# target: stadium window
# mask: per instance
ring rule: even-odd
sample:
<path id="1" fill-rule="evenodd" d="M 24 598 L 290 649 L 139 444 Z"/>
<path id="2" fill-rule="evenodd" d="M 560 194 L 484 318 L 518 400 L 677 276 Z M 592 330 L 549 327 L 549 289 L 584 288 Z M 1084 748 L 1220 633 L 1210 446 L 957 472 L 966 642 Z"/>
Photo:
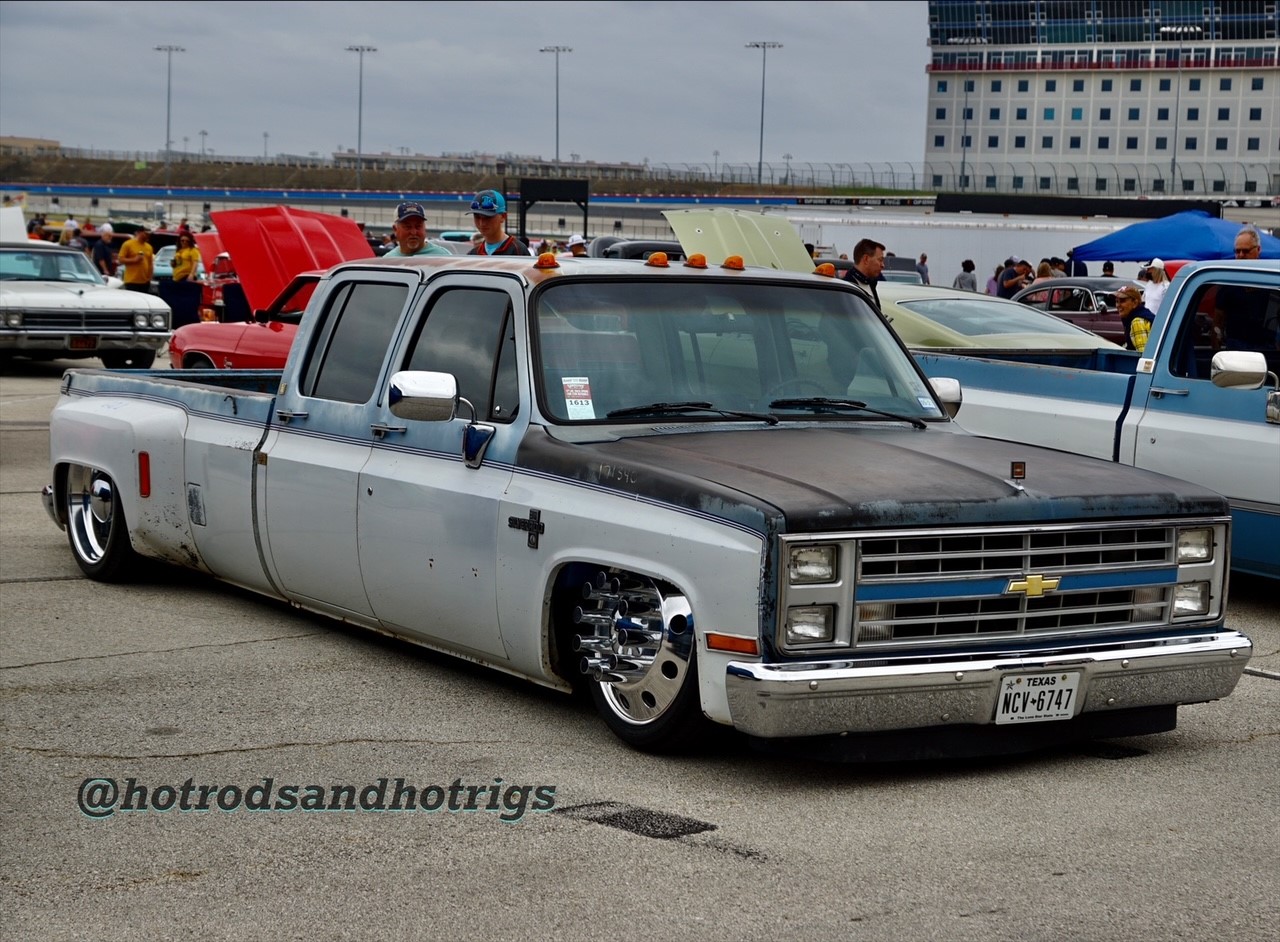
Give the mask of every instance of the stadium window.
<path id="1" fill-rule="evenodd" d="M 1135 121 L 1140 119 L 1140 109 L 1136 107 L 1132 107 L 1128 109 L 1128 120 Z"/>
<path id="2" fill-rule="evenodd" d="M 934 140 L 934 146 L 937 148 L 941 148 L 945 146 L 945 135 L 935 135 Z"/>
<path id="3" fill-rule="evenodd" d="M 1231 91 L 1232 87 L 1232 79 L 1228 77 L 1224 77 L 1220 79 L 1220 91 Z"/>
<path id="4" fill-rule="evenodd" d="M 1230 108 L 1228 107 L 1218 108 L 1217 117 L 1218 121 L 1230 121 Z"/>
<path id="5" fill-rule="evenodd" d="M 934 175 L 932 178 L 932 184 L 931 184 L 933 188 L 940 188 L 942 185 L 942 175 Z"/>
<path id="6" fill-rule="evenodd" d="M 1024 79 L 1020 79 L 1017 84 L 1017 92 L 1024 93 L 1029 91 L 1029 80 Z"/>
<path id="7" fill-rule="evenodd" d="M 1113 79 L 1103 79 L 1101 83 L 1101 91 L 1105 93 L 1113 91 Z"/>
<path id="8" fill-rule="evenodd" d="M 1219 192 L 1217 193 L 1225 192 L 1226 184 L 1226 180 L 1213 180 L 1212 183 L 1212 188 L 1213 192 Z"/>
<path id="9" fill-rule="evenodd" d="M 1157 120 L 1161 121 L 1165 121 L 1169 120 L 1169 108 L 1159 108 L 1157 111 Z"/>
<path id="10" fill-rule="evenodd" d="M 997 189 L 997 177 L 994 175 L 989 175 L 985 177 L 985 188 L 990 189 Z"/>
<path id="11" fill-rule="evenodd" d="M 1251 80 L 1251 91 L 1260 91 L 1264 90 L 1264 81 L 1263 77 L 1253 77 Z"/>
<path id="12" fill-rule="evenodd" d="M 1052 107 L 1046 107 L 1043 112 L 1044 120 L 1054 120 L 1055 116 L 1055 109 Z"/>
<path id="13" fill-rule="evenodd" d="M 1025 149 L 1026 145 L 1026 136 L 1015 136 L 1014 143 L 1015 149 Z"/>
<path id="14" fill-rule="evenodd" d="M 1171 81 L 1167 78 L 1163 78 L 1159 80 L 1158 87 L 1159 91 L 1163 92 L 1167 92 L 1171 90 Z"/>
<path id="15" fill-rule="evenodd" d="M 1260 121 L 1262 117 L 1262 108 L 1251 108 L 1249 111 L 1249 121 Z"/>
<path id="16" fill-rule="evenodd" d="M 1043 190 L 1047 190 L 1051 188 L 1051 177 L 1041 177 L 1038 179 L 1039 189 Z"/>
<path id="17" fill-rule="evenodd" d="M 1107 189 L 1108 180 L 1105 178 L 1100 177 L 1095 179 L 1095 192 L 1105 192 Z"/>
<path id="18" fill-rule="evenodd" d="M 987 146 L 991 149 L 997 149 L 999 145 L 999 139 L 998 135 L 989 135 L 987 139 Z"/>
<path id="19" fill-rule="evenodd" d="M 962 142 L 961 146 L 964 148 L 972 147 L 972 139 L 971 135 L 962 135 Z"/>
<path id="20" fill-rule="evenodd" d="M 1084 90 L 1084 80 L 1080 79 L 1074 79 L 1072 85 L 1072 91 L 1075 93 L 1082 93 Z"/>
<path id="21" fill-rule="evenodd" d="M 1142 80 L 1138 78 L 1130 79 L 1129 90 L 1132 92 L 1140 92 L 1142 89 Z"/>
<path id="22" fill-rule="evenodd" d="M 1151 181 L 1151 187 L 1154 192 L 1159 193 L 1164 192 L 1165 188 L 1165 179 L 1158 178 Z"/>
<path id="23" fill-rule="evenodd" d="M 1215 139 L 1215 150 L 1220 151 L 1226 151 L 1228 148 L 1228 138 L 1224 137 L 1219 137 Z"/>
<path id="24" fill-rule="evenodd" d="M 1000 116 L 1000 108 L 996 107 L 989 110 L 989 120 L 999 120 Z"/>
<path id="25" fill-rule="evenodd" d="M 1126 150 L 1138 150 L 1138 137 L 1134 136 L 1126 137 Z"/>
<path id="26" fill-rule="evenodd" d="M 1244 184 L 1244 191 L 1247 193 L 1252 193 L 1257 192 L 1258 186 L 1258 182 L 1255 180 L 1246 180 Z"/>
<path id="27" fill-rule="evenodd" d="M 1199 120 L 1199 108 L 1187 108 L 1187 121 L 1194 121 Z"/>
<path id="28" fill-rule="evenodd" d="M 1253 137 L 1247 139 L 1246 148 L 1249 151 L 1256 151 L 1260 150 L 1260 138 Z"/>
<path id="29" fill-rule="evenodd" d="M 1125 192 L 1136 192 L 1136 179 L 1132 178 L 1126 178 L 1123 182 L 1123 188 Z"/>
<path id="30" fill-rule="evenodd" d="M 1110 145 L 1109 136 L 1102 136 L 1098 138 L 1098 150 L 1104 150 L 1109 149 Z"/>
<path id="31" fill-rule="evenodd" d="M 1168 139 L 1165 137 L 1156 137 L 1154 143 L 1154 149 L 1158 151 L 1166 150 L 1168 146 Z"/>
<path id="32" fill-rule="evenodd" d="M 1190 78 L 1188 83 L 1189 87 L 1189 91 L 1196 92 L 1201 90 L 1201 78 Z"/>
<path id="33" fill-rule="evenodd" d="M 943 93 L 947 92 L 947 80 L 940 80 L 937 82 L 936 91 L 939 93 Z"/>
<path id="34" fill-rule="evenodd" d="M 1012 188 L 1015 190 L 1021 190 L 1024 186 L 1024 178 L 1021 176 L 1014 176 L 1012 179 Z"/>
<path id="35" fill-rule="evenodd" d="M 1083 119 L 1083 108 L 1079 107 L 1075 107 L 1071 109 L 1070 115 L 1072 121 L 1079 121 Z"/>
<path id="36" fill-rule="evenodd" d="M 969 79 L 964 81 L 964 91 L 970 93 L 975 92 L 975 80 Z"/>
<path id="37" fill-rule="evenodd" d="M 1196 151 L 1198 144 L 1198 139 L 1194 136 L 1190 136 L 1185 139 L 1184 151 Z"/>
<path id="38" fill-rule="evenodd" d="M 1045 92 L 1056 92 L 1056 79 L 1047 79 L 1045 82 Z"/>
<path id="39" fill-rule="evenodd" d="M 962 114 L 963 120 L 973 120 L 974 114 L 974 108 L 964 108 Z"/>
<path id="40" fill-rule="evenodd" d="M 1099 114 L 1099 120 L 1103 121 L 1107 121 L 1111 120 L 1111 108 L 1104 108 L 1106 107 L 1100 109 Z"/>
<path id="41" fill-rule="evenodd" d="M 998 79 L 991 81 L 990 88 L 991 91 L 997 93 L 1002 91 L 1002 81 Z"/>
<path id="42" fill-rule="evenodd" d="M 1081 149 L 1082 141 L 1081 136 L 1071 136 L 1069 139 L 1069 148 L 1075 150 Z"/>
<path id="43" fill-rule="evenodd" d="M 1016 120 L 1022 121 L 1027 120 L 1028 114 L 1028 109 L 1024 108 L 1016 108 L 1015 115 Z"/>
<path id="44" fill-rule="evenodd" d="M 1042 149 L 1049 149 L 1053 147 L 1053 137 L 1050 135 L 1046 135 L 1042 137 L 1041 145 Z"/>
<path id="45" fill-rule="evenodd" d="M 1068 191 L 1079 191 L 1079 178 L 1072 177 L 1066 179 L 1066 186 Z"/>
<path id="46" fill-rule="evenodd" d="M 946 108 L 940 107 L 935 110 L 935 120 L 946 120 Z"/>

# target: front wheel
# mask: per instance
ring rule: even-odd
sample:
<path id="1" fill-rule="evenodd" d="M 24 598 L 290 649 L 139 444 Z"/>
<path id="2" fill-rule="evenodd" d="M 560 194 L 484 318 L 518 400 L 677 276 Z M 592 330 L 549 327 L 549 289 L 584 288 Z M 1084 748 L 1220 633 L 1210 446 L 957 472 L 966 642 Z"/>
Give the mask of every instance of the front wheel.
<path id="1" fill-rule="evenodd" d="M 114 483 L 111 478 L 99 469 L 73 464 L 68 470 L 65 507 L 66 511 L 68 540 L 76 563 L 86 575 L 98 581 L 109 582 L 124 582 L 135 573 L 139 558 L 130 544 L 127 525 Z"/>
<path id="2" fill-rule="evenodd" d="M 582 654 L 580 669 L 586 674 L 597 711 L 615 734 L 634 748 L 655 753 L 686 751 L 705 734 L 706 722 L 701 712 L 696 673 L 693 615 L 685 597 L 672 587 L 632 573 L 602 573 L 582 588 L 583 599 L 573 614 L 580 633 L 575 636 L 574 648 Z"/>

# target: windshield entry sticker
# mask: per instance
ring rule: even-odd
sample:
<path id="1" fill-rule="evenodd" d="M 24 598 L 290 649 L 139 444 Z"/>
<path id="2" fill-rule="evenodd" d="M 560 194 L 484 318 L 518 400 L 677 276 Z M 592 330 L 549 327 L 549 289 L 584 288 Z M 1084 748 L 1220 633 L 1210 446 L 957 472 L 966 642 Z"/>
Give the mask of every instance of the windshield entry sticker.
<path id="1" fill-rule="evenodd" d="M 589 377 L 562 377 L 562 386 L 565 399 L 567 416 L 570 420 L 579 419 L 592 419 L 596 418 L 593 406 Z"/>

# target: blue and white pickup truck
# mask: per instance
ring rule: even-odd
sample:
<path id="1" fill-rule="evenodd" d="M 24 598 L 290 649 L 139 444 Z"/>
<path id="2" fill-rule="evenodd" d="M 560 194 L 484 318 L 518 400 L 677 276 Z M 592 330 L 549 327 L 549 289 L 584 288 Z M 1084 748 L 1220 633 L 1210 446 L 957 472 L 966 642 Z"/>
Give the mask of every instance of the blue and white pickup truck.
<path id="1" fill-rule="evenodd" d="M 1200 262 L 1182 267 L 1164 296 L 1144 352 L 1103 351 L 1044 355 L 1022 351 L 993 351 L 977 357 L 917 352 L 917 360 L 928 376 L 959 379 L 964 401 L 957 418 L 965 428 L 978 434 L 1047 446 L 1153 470 L 1213 488 L 1229 498 L 1234 525 L 1232 566 L 1243 571 L 1280 579 L 1280 331 L 1280 265 L 1275 260 L 1241 261 Z"/>
<path id="2" fill-rule="evenodd" d="M 130 577 L 143 556 L 190 568 L 278 599 L 565 690 L 584 683 L 610 729 L 638 749 L 672 749 L 693 741 L 708 719 L 771 744 L 796 742 L 832 755 L 883 755 L 885 735 L 919 730 L 917 753 L 1031 748 L 1067 738 L 1156 732 L 1174 727 L 1177 707 L 1228 696 L 1250 657 L 1250 639 L 1223 626 L 1230 522 L 1225 501 L 1206 488 L 1105 462 L 972 437 L 949 420 L 923 375 L 859 288 L 823 275 L 743 269 L 740 260 L 671 262 L 658 253 L 645 262 L 592 259 L 435 257 L 345 262 L 319 281 L 283 372 L 68 371 L 51 418 L 52 481 L 43 498 L 85 574 L 102 581 Z"/>

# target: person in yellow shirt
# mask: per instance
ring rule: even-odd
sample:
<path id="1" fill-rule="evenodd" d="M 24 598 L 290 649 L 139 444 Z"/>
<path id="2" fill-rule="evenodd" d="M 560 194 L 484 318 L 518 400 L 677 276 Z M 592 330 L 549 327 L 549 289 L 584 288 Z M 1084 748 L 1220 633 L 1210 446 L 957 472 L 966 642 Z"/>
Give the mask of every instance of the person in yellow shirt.
<path id="1" fill-rule="evenodd" d="M 197 281 L 197 273 L 202 260 L 199 250 L 195 245 L 193 237 L 188 232 L 179 236 L 172 266 L 172 277 L 175 282 Z"/>
<path id="2" fill-rule="evenodd" d="M 123 270 L 124 289 L 150 293 L 154 262 L 154 252 L 149 243 L 150 231 L 142 226 L 121 247 L 118 254 L 118 261 Z"/>

